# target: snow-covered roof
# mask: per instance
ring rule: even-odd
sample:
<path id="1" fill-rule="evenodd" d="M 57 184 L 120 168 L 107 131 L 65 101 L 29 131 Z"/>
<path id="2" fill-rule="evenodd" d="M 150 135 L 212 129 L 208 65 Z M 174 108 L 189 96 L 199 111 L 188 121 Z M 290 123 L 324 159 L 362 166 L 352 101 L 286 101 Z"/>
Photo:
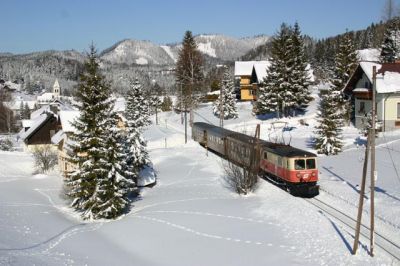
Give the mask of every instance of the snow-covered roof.
<path id="1" fill-rule="evenodd" d="M 389 64 L 381 64 L 370 62 L 360 62 L 360 66 L 362 70 L 369 80 L 372 83 L 373 69 L 374 65 L 377 71 L 376 80 L 376 93 L 400 93 L 400 65 L 395 63 Z M 364 88 L 355 88 L 352 92 L 357 92 L 364 91 Z"/>
<path id="2" fill-rule="evenodd" d="M 28 128 L 32 126 L 33 122 L 33 120 L 24 119 L 23 121 L 22 119 L 22 127 L 24 128 Z"/>
<path id="3" fill-rule="evenodd" d="M 20 135 L 20 137 L 24 140 L 31 136 L 44 122 L 50 117 L 50 114 L 44 113 L 35 119 L 31 121 L 31 125 L 28 130 Z"/>
<path id="4" fill-rule="evenodd" d="M 10 89 L 20 91 L 21 89 L 21 84 L 14 83 L 10 81 L 6 81 L 4 85 L 10 88 Z"/>
<path id="5" fill-rule="evenodd" d="M 119 112 L 124 112 L 125 110 L 125 99 L 121 97 L 120 97 L 115 100 L 114 111 Z"/>
<path id="6" fill-rule="evenodd" d="M 373 71 L 373 67 L 376 66 L 376 70 L 378 71 L 381 67 L 381 64 L 370 62 L 360 62 L 360 66 L 365 74 L 366 74 L 369 80 L 372 81 Z"/>
<path id="7" fill-rule="evenodd" d="M 80 114 L 79 111 L 60 111 L 60 113 L 59 113 L 62 129 L 65 133 L 72 132 L 76 132 L 76 128 L 72 125 L 72 123 L 79 115 Z"/>
<path id="8" fill-rule="evenodd" d="M 356 88 L 352 91 L 355 92 L 367 92 L 370 90 L 366 88 Z"/>
<path id="9" fill-rule="evenodd" d="M 357 51 L 358 57 L 361 62 L 363 61 L 378 62 L 380 61 L 380 50 L 378 49 L 362 49 L 364 50 L 359 50 Z"/>
<path id="10" fill-rule="evenodd" d="M 32 121 L 38 117 L 42 114 L 46 112 L 51 112 L 50 107 L 49 105 L 45 105 L 31 113 L 30 117 Z"/>
<path id="11" fill-rule="evenodd" d="M 267 75 L 267 71 L 270 65 L 270 62 L 268 61 L 258 61 L 260 62 L 255 62 L 253 66 L 255 72 L 257 76 L 257 79 L 258 83 L 262 82 L 263 80 Z"/>
<path id="12" fill-rule="evenodd" d="M 379 74 L 377 75 L 376 84 L 376 89 L 377 93 L 396 93 L 400 92 L 400 73 L 396 72 L 391 72 L 387 71 L 383 74 Z"/>
<path id="13" fill-rule="evenodd" d="M 234 75 L 237 76 L 251 76 L 254 64 L 264 64 L 269 61 L 236 61 L 235 64 L 235 68 Z"/>
<path id="14" fill-rule="evenodd" d="M 63 130 L 59 130 L 56 134 L 52 136 L 51 141 L 54 144 L 59 144 L 64 138 L 65 133 L 64 132 Z"/>
<path id="15" fill-rule="evenodd" d="M 48 93 L 44 93 L 41 95 L 37 96 L 37 101 L 40 102 L 48 102 L 54 100 L 56 96 L 55 97 L 54 93 L 46 92 Z"/>
<path id="16" fill-rule="evenodd" d="M 9 102 L 5 102 L 5 105 L 9 108 L 13 110 L 20 110 L 21 104 L 21 102 L 24 108 L 26 104 L 27 104 L 30 110 L 33 110 L 35 106 L 36 102 L 37 101 L 30 101 L 18 100 L 14 100 L 16 101 Z"/>

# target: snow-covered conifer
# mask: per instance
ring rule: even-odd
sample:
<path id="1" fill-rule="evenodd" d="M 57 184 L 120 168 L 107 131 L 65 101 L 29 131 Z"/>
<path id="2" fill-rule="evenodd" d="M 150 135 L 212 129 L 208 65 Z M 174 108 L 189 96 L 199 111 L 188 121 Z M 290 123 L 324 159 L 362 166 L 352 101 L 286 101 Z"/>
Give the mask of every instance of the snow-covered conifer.
<path id="1" fill-rule="evenodd" d="M 331 79 L 332 88 L 331 89 L 336 92 L 336 97 L 332 99 L 335 101 L 337 110 L 339 110 L 341 119 L 341 125 L 343 125 L 344 121 L 350 122 L 351 116 L 351 105 L 348 99 L 344 98 L 342 93 L 341 93 L 343 89 L 357 65 L 358 60 L 356 51 L 354 45 L 353 40 L 350 33 L 346 33 L 340 40 L 339 47 L 336 55 L 335 56 L 335 67 L 333 75 Z"/>
<path id="2" fill-rule="evenodd" d="M 83 218 L 86 219 L 95 218 L 93 219 L 103 218 L 112 219 L 117 217 L 125 211 L 129 204 L 126 189 L 129 185 L 129 181 L 116 174 L 116 165 L 118 165 L 118 152 L 116 148 L 118 144 L 115 137 L 116 115 L 113 111 L 114 104 L 111 98 L 111 91 L 100 72 L 97 60 L 97 54 L 93 45 L 91 45 L 84 71 L 80 78 L 79 87 L 76 97 L 79 103 L 77 106 L 80 112 L 80 115 L 73 124 L 77 131 L 72 136 L 73 143 L 71 145 L 72 150 L 71 157 L 71 161 L 77 165 L 77 169 L 68 175 L 66 179 L 67 194 L 72 200 L 71 206 L 81 213 Z"/>
<path id="3" fill-rule="evenodd" d="M 289 115 L 294 108 L 298 108 L 307 104 L 312 99 L 309 95 L 308 87 L 310 83 L 307 70 L 307 63 L 304 50 L 304 44 L 298 23 L 293 28 L 282 23 L 280 30 L 273 39 L 271 52 L 270 65 L 267 72 L 268 74 L 264 79 L 259 90 L 256 109 L 258 114 L 263 114 L 271 112 L 276 112 L 284 116 Z"/>
<path id="4" fill-rule="evenodd" d="M 221 89 L 222 93 L 218 99 L 213 103 L 213 112 L 215 116 L 220 117 L 220 112 L 222 107 L 224 119 L 238 118 L 238 113 L 236 105 L 236 97 L 234 89 L 234 85 L 232 76 L 231 76 L 228 68 L 227 68 L 224 73 L 223 80 L 222 78 L 221 85 Z M 221 101 L 222 99 L 222 103 L 221 105 Z"/>
<path id="5" fill-rule="evenodd" d="M 384 36 L 383 42 L 381 46 L 381 63 L 392 63 L 400 59 L 400 19 L 399 17 L 395 17 L 390 22 L 389 20 L 388 25 L 385 31 Z"/>
<path id="6" fill-rule="evenodd" d="M 309 103 L 311 99 L 309 88 L 310 83 L 309 76 L 307 69 L 308 64 L 306 58 L 304 48 L 304 43 L 298 23 L 296 22 L 293 29 L 291 36 L 290 58 L 292 67 L 291 66 L 290 83 L 291 88 L 296 98 L 296 102 L 298 108 Z"/>
<path id="7" fill-rule="evenodd" d="M 321 99 L 318 112 L 318 120 L 319 124 L 316 128 L 315 148 L 319 154 L 332 155 L 338 154 L 341 150 L 342 146 L 340 122 L 341 120 L 340 116 L 340 112 L 337 108 L 335 98 L 339 97 L 339 93 L 331 88 L 321 96 Z"/>
<path id="8" fill-rule="evenodd" d="M 126 134 L 125 147 L 127 156 L 126 163 L 127 171 L 132 174 L 132 178 L 135 183 L 137 183 L 138 174 L 141 169 L 150 162 L 148 153 L 146 147 L 146 143 L 142 136 L 143 129 L 150 124 L 149 115 L 148 104 L 142 92 L 141 84 L 136 80 L 131 82 L 131 86 L 127 94 L 125 116 L 126 120 Z"/>
<path id="9" fill-rule="evenodd" d="M 284 109 L 290 105 L 295 103 L 294 99 L 291 94 L 290 91 L 286 92 L 288 85 L 288 79 L 286 71 L 287 69 L 287 59 L 290 34 L 290 29 L 286 24 L 282 24 L 280 30 L 273 39 L 271 52 L 270 63 L 268 70 L 268 74 L 264 79 L 259 89 L 256 108 L 258 114 L 263 114 L 273 112 L 280 112 L 285 113 Z"/>

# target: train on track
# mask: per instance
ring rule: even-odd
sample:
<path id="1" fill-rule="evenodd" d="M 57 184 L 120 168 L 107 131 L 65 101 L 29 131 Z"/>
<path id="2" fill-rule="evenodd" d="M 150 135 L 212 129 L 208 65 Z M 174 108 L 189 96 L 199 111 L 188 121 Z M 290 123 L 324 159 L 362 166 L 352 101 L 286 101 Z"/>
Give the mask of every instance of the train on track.
<path id="1" fill-rule="evenodd" d="M 192 129 L 192 138 L 208 149 L 216 153 L 220 156 L 242 167 L 256 171 L 258 175 L 286 189 L 293 195 L 307 197 L 311 197 L 319 195 L 317 159 L 317 155 L 288 145 L 270 142 L 216 126 L 202 122 L 194 122 Z"/>

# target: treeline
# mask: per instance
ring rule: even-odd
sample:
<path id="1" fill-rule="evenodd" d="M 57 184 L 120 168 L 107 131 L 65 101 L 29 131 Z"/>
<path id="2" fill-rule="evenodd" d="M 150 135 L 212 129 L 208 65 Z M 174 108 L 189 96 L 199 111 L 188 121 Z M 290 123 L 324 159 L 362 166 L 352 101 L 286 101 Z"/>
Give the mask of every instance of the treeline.
<path id="1" fill-rule="evenodd" d="M 331 37 L 322 39 L 316 39 L 306 35 L 303 36 L 305 47 L 305 54 L 307 58 L 307 61 L 311 63 L 314 73 L 318 79 L 326 79 L 329 77 L 330 73 L 334 67 L 335 56 L 339 48 L 340 41 L 347 33 L 352 38 L 354 45 L 357 50 L 372 48 L 380 48 L 383 38 L 387 22 L 381 22 L 377 23 L 373 23 L 365 29 L 356 31 L 351 31 Z M 239 59 L 244 61 L 253 60 L 268 60 L 271 56 L 271 49 L 272 45 L 270 41 L 250 51 Z"/>

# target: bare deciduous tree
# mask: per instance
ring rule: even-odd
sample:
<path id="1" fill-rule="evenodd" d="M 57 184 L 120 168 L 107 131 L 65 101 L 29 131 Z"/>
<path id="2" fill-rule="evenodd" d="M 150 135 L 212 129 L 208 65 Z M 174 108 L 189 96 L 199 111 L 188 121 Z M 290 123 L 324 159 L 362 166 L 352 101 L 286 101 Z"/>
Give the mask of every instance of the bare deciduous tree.
<path id="1" fill-rule="evenodd" d="M 57 163 L 57 152 L 53 150 L 51 146 L 49 145 L 45 145 L 43 146 L 39 146 L 34 148 L 32 153 L 34 158 L 36 170 L 40 173 L 44 173 L 52 169 Z"/>
<path id="2" fill-rule="evenodd" d="M 228 161 L 223 162 L 223 168 L 224 172 L 223 178 L 226 184 L 229 188 L 234 190 L 236 193 L 246 195 L 249 193 L 254 191 L 257 187 L 258 180 L 258 176 L 256 172 L 249 168 L 238 165 Z"/>

